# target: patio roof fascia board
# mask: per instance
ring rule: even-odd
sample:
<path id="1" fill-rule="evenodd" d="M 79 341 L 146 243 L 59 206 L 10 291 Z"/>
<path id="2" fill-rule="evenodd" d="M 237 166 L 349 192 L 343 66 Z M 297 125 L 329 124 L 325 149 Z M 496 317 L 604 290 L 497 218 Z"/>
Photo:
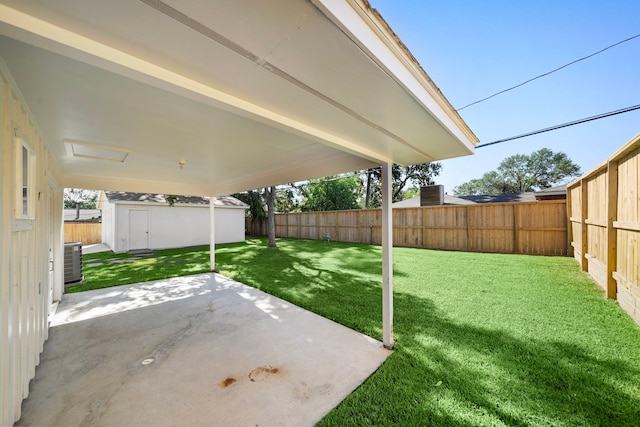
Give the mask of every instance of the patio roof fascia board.
<path id="1" fill-rule="evenodd" d="M 71 31 L 4 5 L 0 3 L 0 33 L 35 46 L 124 76 L 146 84 L 203 102 L 218 108 L 302 135 L 315 141 L 379 164 L 394 161 L 389 155 L 377 152 L 362 145 L 306 124 L 229 94 L 132 55 Z M 4 31 L 1 27 L 2 22 L 17 31 Z"/>
<path id="2" fill-rule="evenodd" d="M 479 140 L 459 114 L 442 93 L 408 49 L 382 17 L 366 0 L 347 0 L 343 2 L 337 2 L 330 0 L 310 0 L 366 54 L 394 80 L 401 86 L 456 138 L 465 146 L 469 154 L 473 154 L 475 145 Z"/>

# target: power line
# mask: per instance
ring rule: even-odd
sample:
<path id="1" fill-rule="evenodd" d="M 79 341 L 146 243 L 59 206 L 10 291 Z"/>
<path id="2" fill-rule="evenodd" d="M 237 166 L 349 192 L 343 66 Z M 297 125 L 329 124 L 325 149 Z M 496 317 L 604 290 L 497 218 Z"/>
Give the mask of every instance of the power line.
<path id="1" fill-rule="evenodd" d="M 479 100 L 466 105 L 456 110 L 456 111 L 460 111 L 466 108 L 479 103 L 483 102 L 503 93 L 507 92 L 524 85 L 535 80 L 551 74 L 576 63 L 592 57 L 605 51 L 616 46 L 634 39 L 640 37 L 640 33 L 633 36 L 613 44 L 602 49 L 596 52 L 591 54 L 568 63 L 562 66 L 550 71 L 532 78 L 514 86 L 500 91 L 493 94 L 489 96 Z"/>
<path id="2" fill-rule="evenodd" d="M 511 137 L 491 142 L 478 145 L 474 148 L 480 148 L 501 143 L 542 133 L 578 124 L 624 113 L 639 109 L 640 109 L 640 104 L 633 106 L 589 117 L 542 129 Z"/>

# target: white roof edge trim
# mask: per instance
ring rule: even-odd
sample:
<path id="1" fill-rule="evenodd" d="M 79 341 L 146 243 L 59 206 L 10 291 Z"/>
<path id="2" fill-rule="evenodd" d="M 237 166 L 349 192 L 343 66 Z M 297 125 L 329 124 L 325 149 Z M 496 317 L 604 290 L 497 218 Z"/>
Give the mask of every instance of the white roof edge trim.
<path id="1" fill-rule="evenodd" d="M 465 145 L 470 154 L 474 152 L 474 146 L 478 139 L 461 117 L 457 113 L 421 67 L 416 64 L 407 51 L 399 43 L 396 36 L 387 29 L 376 15 L 371 12 L 371 7 L 362 0 L 346 0 L 342 2 L 337 2 L 333 0 L 311 0 L 331 21 L 338 26 L 392 78 L 408 91 L 420 103 L 454 136 Z"/>
<path id="2" fill-rule="evenodd" d="M 129 201 L 116 200 L 105 202 L 115 205 L 131 205 L 152 207 L 153 206 L 163 206 L 170 207 L 167 202 L 147 201 Z M 173 207 L 187 207 L 209 209 L 211 204 L 202 204 L 186 203 L 176 202 Z M 245 210 L 249 209 L 249 205 L 241 206 L 219 205 L 214 205 L 214 209 L 240 209 Z"/>
<path id="3" fill-rule="evenodd" d="M 148 78 L 197 94 L 215 102 L 223 104 L 233 109 L 288 129 L 302 133 L 323 144 L 381 164 L 394 162 L 389 156 L 364 147 L 356 143 L 269 110 L 260 106 L 228 94 L 199 82 L 124 52 L 19 11 L 0 3 L 0 22 L 59 44 L 126 69 L 134 71 Z M 43 48 L 51 52 L 51 48 Z M 150 83 L 156 87 L 159 85 Z M 94 60 L 91 64 L 96 65 Z"/>

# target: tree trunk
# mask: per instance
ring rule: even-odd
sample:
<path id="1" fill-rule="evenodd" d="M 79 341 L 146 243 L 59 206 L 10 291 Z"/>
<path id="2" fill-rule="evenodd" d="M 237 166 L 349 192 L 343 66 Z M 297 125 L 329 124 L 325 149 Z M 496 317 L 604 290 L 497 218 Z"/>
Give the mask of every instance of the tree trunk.
<path id="1" fill-rule="evenodd" d="M 366 185 L 365 202 L 365 209 L 369 209 L 370 200 L 370 196 L 371 178 L 372 172 L 370 168 L 368 171 L 367 169 L 367 181 Z"/>
<path id="2" fill-rule="evenodd" d="M 81 204 L 80 203 L 76 203 L 76 215 L 75 220 L 79 220 L 80 218 L 80 208 Z"/>
<path id="3" fill-rule="evenodd" d="M 276 247 L 275 224 L 275 214 L 274 203 L 276 191 L 276 187 L 270 187 L 265 189 L 264 193 L 268 211 L 267 222 L 268 247 Z"/>

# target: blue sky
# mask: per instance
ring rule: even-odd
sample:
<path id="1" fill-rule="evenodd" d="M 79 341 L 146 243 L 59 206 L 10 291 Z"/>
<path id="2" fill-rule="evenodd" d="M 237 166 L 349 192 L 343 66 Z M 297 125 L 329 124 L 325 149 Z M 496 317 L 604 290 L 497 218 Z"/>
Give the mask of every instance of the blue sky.
<path id="1" fill-rule="evenodd" d="M 640 0 L 525 1 L 515 0 L 467 1 L 370 0 L 456 109 L 640 33 Z M 478 137 L 484 143 L 635 105 L 640 104 L 640 37 L 529 84 L 479 104 L 463 109 L 460 114 Z M 437 181 L 450 195 L 454 187 L 496 168 L 503 158 L 516 154 L 527 154 L 544 147 L 564 152 L 586 172 L 602 162 L 640 131 L 640 109 L 631 112 L 534 136 L 477 149 L 474 156 L 443 161 L 443 171 Z"/>

